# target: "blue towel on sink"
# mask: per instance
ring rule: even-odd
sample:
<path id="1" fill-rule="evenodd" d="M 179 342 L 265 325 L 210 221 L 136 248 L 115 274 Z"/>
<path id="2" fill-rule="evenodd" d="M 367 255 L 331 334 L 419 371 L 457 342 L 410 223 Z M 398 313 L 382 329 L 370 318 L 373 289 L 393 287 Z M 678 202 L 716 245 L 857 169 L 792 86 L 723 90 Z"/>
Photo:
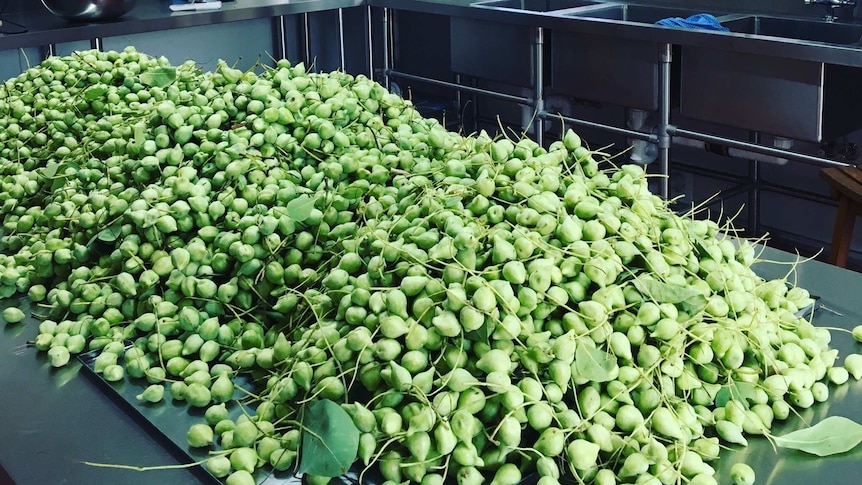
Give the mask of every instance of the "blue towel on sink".
<path id="1" fill-rule="evenodd" d="M 694 29 L 702 29 L 726 32 L 730 30 L 721 25 L 717 18 L 711 14 L 701 13 L 689 17 L 684 19 L 679 17 L 666 18 L 658 21 L 656 25 Z"/>

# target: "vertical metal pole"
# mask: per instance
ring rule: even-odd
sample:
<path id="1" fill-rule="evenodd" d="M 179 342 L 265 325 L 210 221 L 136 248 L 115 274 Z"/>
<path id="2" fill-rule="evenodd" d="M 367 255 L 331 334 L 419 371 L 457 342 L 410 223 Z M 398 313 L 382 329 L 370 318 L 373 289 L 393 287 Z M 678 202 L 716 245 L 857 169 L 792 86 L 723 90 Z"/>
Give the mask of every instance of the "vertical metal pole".
<path id="1" fill-rule="evenodd" d="M 42 54 L 44 60 L 45 59 L 57 55 L 56 44 L 52 43 L 51 43 L 44 46 L 43 46 L 41 54 Z"/>
<path id="2" fill-rule="evenodd" d="M 91 48 L 100 51 L 104 50 L 103 49 L 103 42 L 102 38 L 98 37 L 91 39 Z"/>
<path id="3" fill-rule="evenodd" d="M 305 61 L 308 68 L 311 68 L 311 60 L 310 32 L 309 13 L 302 13 L 303 17 L 303 33 L 305 56 Z"/>
<path id="4" fill-rule="evenodd" d="M 658 145 L 661 177 L 660 182 L 659 195 L 663 198 L 667 199 L 669 194 L 669 150 L 671 143 L 671 139 L 667 129 L 670 123 L 671 72 L 672 52 L 672 47 L 670 43 L 666 43 L 661 46 L 660 59 L 660 117 L 658 129 Z"/>
<path id="5" fill-rule="evenodd" d="M 455 91 L 455 104 L 460 125 L 463 129 L 464 123 L 464 113 L 462 105 L 463 99 L 462 95 L 462 91 L 459 89 Z M 461 74 L 457 72 L 454 76 L 456 84 L 461 84 Z"/>
<path id="6" fill-rule="evenodd" d="M 373 11 L 370 5 L 366 7 L 366 31 L 367 35 L 366 40 L 366 46 L 368 59 L 368 75 L 369 79 L 373 79 L 374 75 L 373 30 Z"/>
<path id="7" fill-rule="evenodd" d="M 275 35 L 276 49 L 278 49 L 278 54 L 281 59 L 286 59 L 288 55 L 287 34 L 285 25 L 286 19 L 284 15 L 278 15 L 275 20 L 277 22 Z"/>
<path id="8" fill-rule="evenodd" d="M 390 56 L 392 36 L 391 36 L 390 13 L 390 9 L 384 6 L 383 11 L 383 28 L 384 32 L 383 55 L 383 84 L 388 90 L 390 87 L 390 81 L 388 73 L 391 67 L 391 61 Z"/>
<path id="9" fill-rule="evenodd" d="M 339 8 L 337 11 L 338 15 L 338 27 L 339 43 L 340 63 L 340 67 L 341 71 L 346 71 L 345 52 L 344 22 L 343 15 L 343 9 Z"/>
<path id="10" fill-rule="evenodd" d="M 749 160 L 748 181 L 749 181 L 748 200 L 748 226 L 752 236 L 756 237 L 760 235 L 760 194 L 761 166 L 759 160 Z M 760 144 L 761 140 L 760 132 L 751 132 L 749 136 L 749 141 Z"/>
<path id="11" fill-rule="evenodd" d="M 540 115 L 544 110 L 544 30 L 542 26 L 535 29 L 534 52 L 534 97 L 534 131 L 535 141 L 540 145 L 544 145 L 544 130 L 545 126 L 544 119 Z"/>

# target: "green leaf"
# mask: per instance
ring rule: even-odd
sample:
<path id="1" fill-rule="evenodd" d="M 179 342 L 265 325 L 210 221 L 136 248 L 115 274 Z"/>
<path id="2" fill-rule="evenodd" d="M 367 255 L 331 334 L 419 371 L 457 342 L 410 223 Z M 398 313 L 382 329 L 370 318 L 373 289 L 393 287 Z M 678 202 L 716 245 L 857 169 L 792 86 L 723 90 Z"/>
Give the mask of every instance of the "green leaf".
<path id="1" fill-rule="evenodd" d="M 575 370 L 578 376 L 595 382 L 606 382 L 612 379 L 614 374 L 613 371 L 617 364 L 615 356 L 595 347 L 579 344 L 577 347 L 575 355 Z"/>
<path id="2" fill-rule="evenodd" d="M 55 160 L 47 162 L 45 167 L 40 170 L 41 175 L 46 178 L 51 178 L 55 176 L 57 172 L 60 165 Z"/>
<path id="3" fill-rule="evenodd" d="M 685 312 L 691 315 L 695 315 L 704 309 L 708 301 L 706 297 L 694 288 L 669 284 L 643 275 L 633 279 L 634 286 L 644 295 L 659 303 L 668 303 L 676 305 L 680 305 Z"/>
<path id="4" fill-rule="evenodd" d="M 845 417 L 837 416 L 830 416 L 811 427 L 791 432 L 782 436 L 774 437 L 775 444 L 779 447 L 798 450 L 819 456 L 827 456 L 846 452 L 857 446 L 862 440 L 862 425 Z"/>
<path id="5" fill-rule="evenodd" d="M 137 145 L 142 145 L 146 139 L 146 125 L 143 123 L 138 123 L 133 126 L 134 140 Z"/>
<path id="6" fill-rule="evenodd" d="M 704 295 L 698 294 L 680 303 L 680 306 L 683 311 L 690 315 L 695 315 L 703 311 L 707 304 L 708 300 Z"/>
<path id="7" fill-rule="evenodd" d="M 139 78 L 142 84 L 153 87 L 165 87 L 173 83 L 176 78 L 176 68 L 172 67 L 160 67 L 158 68 L 149 70 L 140 74 Z"/>
<path id="8" fill-rule="evenodd" d="M 101 97 L 108 92 L 108 88 L 103 85 L 97 85 L 89 88 L 84 91 L 83 95 L 85 100 L 92 101 Z"/>
<path id="9" fill-rule="evenodd" d="M 17 290 L 15 286 L 11 286 L 3 285 L 1 286 L 0 287 L 0 299 L 3 299 L 8 298 L 15 294 Z"/>
<path id="10" fill-rule="evenodd" d="M 309 218 L 314 207 L 314 200 L 306 195 L 300 195 L 288 203 L 286 207 L 290 218 L 297 222 L 303 222 Z"/>
<path id="11" fill-rule="evenodd" d="M 668 284 L 649 277 L 641 276 L 633 280 L 635 287 L 644 295 L 659 303 L 679 304 L 702 294 L 694 288 Z"/>
<path id="12" fill-rule="evenodd" d="M 477 329 L 473 331 L 468 332 L 465 334 L 466 338 L 475 342 L 487 342 L 490 335 L 491 319 L 486 318 L 485 322 Z"/>
<path id="13" fill-rule="evenodd" d="M 756 398 L 756 388 L 754 384 L 742 381 L 734 381 L 721 388 L 716 394 L 715 401 L 715 405 L 719 407 L 725 406 L 729 400 L 734 400 L 742 404 L 745 408 L 749 408 L 749 401 L 753 402 Z"/>
<path id="14" fill-rule="evenodd" d="M 73 161 L 63 161 L 64 162 L 60 163 L 55 172 L 61 175 L 55 177 L 51 187 L 51 192 L 55 192 L 59 190 L 65 186 L 67 181 L 69 177 L 66 172 L 71 169 L 72 171 L 76 171 L 80 170 L 80 166 Z"/>
<path id="15" fill-rule="evenodd" d="M 104 229 L 98 233 L 97 238 L 102 241 L 107 242 L 113 242 L 119 237 L 122 232 L 121 226 L 119 224 L 115 224 Z"/>
<path id="16" fill-rule="evenodd" d="M 301 452 L 297 472 L 328 477 L 340 476 L 345 473 L 356 459 L 359 443 L 359 432 L 350 416 L 337 404 L 330 400 L 325 399 L 312 402 L 305 407 L 302 419 Z"/>
<path id="17" fill-rule="evenodd" d="M 367 185 L 358 184 L 354 182 L 343 190 L 341 193 L 341 196 L 349 200 L 357 200 L 363 197 L 369 190 Z"/>
<path id="18" fill-rule="evenodd" d="M 696 237 L 692 237 L 693 241 L 693 246 L 696 255 L 700 257 L 709 256 L 709 253 L 702 239 Z"/>

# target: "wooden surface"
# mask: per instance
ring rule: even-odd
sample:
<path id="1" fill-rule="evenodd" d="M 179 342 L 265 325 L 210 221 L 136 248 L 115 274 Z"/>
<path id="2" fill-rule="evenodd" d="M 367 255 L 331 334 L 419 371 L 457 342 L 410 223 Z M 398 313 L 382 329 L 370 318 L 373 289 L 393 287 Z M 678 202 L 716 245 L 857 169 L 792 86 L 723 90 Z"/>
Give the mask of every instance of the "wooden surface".
<path id="1" fill-rule="evenodd" d="M 819 174 L 831 185 L 833 197 L 838 198 L 839 204 L 833 231 L 833 236 L 830 251 L 829 262 L 840 267 L 846 267 L 850 247 L 856 218 L 862 214 L 862 169 L 855 167 L 824 168 Z"/>

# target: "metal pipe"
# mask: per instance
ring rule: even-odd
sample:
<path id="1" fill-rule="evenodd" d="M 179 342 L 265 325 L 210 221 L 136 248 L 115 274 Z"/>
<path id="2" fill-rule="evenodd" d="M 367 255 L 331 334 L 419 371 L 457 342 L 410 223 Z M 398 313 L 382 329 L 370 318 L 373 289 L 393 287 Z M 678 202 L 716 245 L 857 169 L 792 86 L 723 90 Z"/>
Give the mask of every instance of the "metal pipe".
<path id="1" fill-rule="evenodd" d="M 373 50 L 374 46 L 373 39 L 373 30 L 372 26 L 373 20 L 373 13 L 372 8 L 369 4 L 366 8 L 366 31 L 367 35 L 366 40 L 366 50 L 368 57 L 368 78 L 374 80 L 374 57 Z"/>
<path id="2" fill-rule="evenodd" d="M 759 185 L 761 177 L 760 173 L 761 171 L 760 162 L 755 159 L 749 160 L 748 177 L 750 188 L 748 195 L 748 226 L 753 235 L 759 234 L 760 228 L 760 198 Z M 761 140 L 760 132 L 750 132 L 749 141 L 755 144 L 760 144 Z"/>
<path id="3" fill-rule="evenodd" d="M 733 187 L 723 191 L 719 191 L 718 196 L 716 201 L 723 201 L 734 197 L 741 194 L 750 193 L 750 187 L 747 185 L 742 185 Z"/>
<path id="4" fill-rule="evenodd" d="M 390 44 L 391 40 L 390 31 L 390 12 L 389 8 L 385 7 L 383 9 L 383 21 L 382 19 L 384 37 L 383 48 L 383 83 L 386 88 L 390 90 L 390 69 L 391 65 L 390 60 Z"/>
<path id="5" fill-rule="evenodd" d="M 310 25 L 309 19 L 309 15 L 307 12 L 303 14 L 303 35 L 305 55 L 305 60 L 307 67 L 311 67 Z"/>
<path id="6" fill-rule="evenodd" d="M 533 123 L 535 140 L 540 146 L 544 146 L 544 119 L 537 114 L 544 111 L 544 29 L 541 27 L 536 27 L 535 31 L 534 52 L 534 67 L 535 71 L 534 76 L 534 119 Z"/>
<path id="7" fill-rule="evenodd" d="M 558 114 L 543 111 L 538 113 L 538 117 L 545 119 L 554 119 L 563 121 L 578 126 L 606 131 L 614 134 L 626 136 L 636 139 L 644 140 L 653 143 L 658 143 L 657 135 L 637 131 L 585 120 L 578 119 Z"/>
<path id="8" fill-rule="evenodd" d="M 103 41 L 101 37 L 96 37 L 92 39 L 91 40 L 91 48 L 100 51 L 104 50 L 103 49 Z"/>
<path id="9" fill-rule="evenodd" d="M 533 105 L 533 100 L 529 98 L 501 93 L 481 88 L 463 85 L 455 83 L 401 72 L 389 69 L 383 72 L 387 78 L 392 77 L 422 82 L 432 85 L 451 88 L 498 98 L 516 103 L 527 105 Z"/>
<path id="10" fill-rule="evenodd" d="M 278 56 L 282 59 L 288 58 L 287 34 L 287 30 L 285 25 L 286 19 L 284 15 L 280 15 L 275 18 L 277 23 L 275 36 L 276 48 L 279 49 Z"/>
<path id="11" fill-rule="evenodd" d="M 339 8 L 337 11 L 338 17 L 338 31 L 339 41 L 340 63 L 340 68 L 342 71 L 346 71 L 345 50 L 344 25 L 343 13 L 343 9 Z"/>
<path id="12" fill-rule="evenodd" d="M 456 89 L 455 94 L 455 105 L 457 108 L 459 116 L 461 119 L 463 125 L 462 102 L 462 89 Z M 454 76 L 455 78 L 455 84 L 461 85 L 461 74 L 456 72 Z"/>
<path id="13" fill-rule="evenodd" d="M 771 192 L 796 198 L 832 206 L 837 206 L 837 201 L 825 195 L 801 189 L 797 187 L 787 187 L 782 185 L 763 182 L 761 182 L 761 190 Z"/>
<path id="14" fill-rule="evenodd" d="M 741 180 L 741 177 L 733 175 L 713 169 L 681 162 L 675 161 L 674 165 L 674 169 L 693 174 L 733 183 L 739 184 Z"/>
<path id="15" fill-rule="evenodd" d="M 714 135 L 710 135 L 678 128 L 674 126 L 667 126 L 667 133 L 672 136 L 680 136 L 699 140 L 707 142 L 726 145 L 726 146 L 787 159 L 809 164 L 813 165 L 829 167 L 829 166 L 842 167 L 849 166 L 849 164 L 837 161 L 765 146 Z"/>
<path id="16" fill-rule="evenodd" d="M 660 116 L 658 130 L 659 169 L 662 176 L 659 181 L 659 194 L 662 198 L 667 199 L 669 194 L 669 162 L 670 156 L 669 151 L 671 143 L 668 127 L 670 123 L 671 74 L 672 48 L 671 44 L 666 43 L 661 46 L 660 59 Z"/>
<path id="17" fill-rule="evenodd" d="M 835 201 L 826 195 L 804 190 L 797 187 L 789 187 L 779 184 L 770 183 L 765 181 L 760 181 L 760 189 L 764 191 L 797 197 L 806 200 L 831 205 L 836 205 Z M 712 169 L 680 162 L 674 162 L 674 169 L 684 172 L 733 183 L 740 183 L 740 177 L 731 175 Z M 748 188 L 744 186 L 740 188 Z"/>
<path id="18" fill-rule="evenodd" d="M 55 56 L 57 55 L 56 44 L 52 43 L 47 44 L 43 48 L 42 55 L 43 53 L 43 59 L 47 59 L 49 57 Z"/>

